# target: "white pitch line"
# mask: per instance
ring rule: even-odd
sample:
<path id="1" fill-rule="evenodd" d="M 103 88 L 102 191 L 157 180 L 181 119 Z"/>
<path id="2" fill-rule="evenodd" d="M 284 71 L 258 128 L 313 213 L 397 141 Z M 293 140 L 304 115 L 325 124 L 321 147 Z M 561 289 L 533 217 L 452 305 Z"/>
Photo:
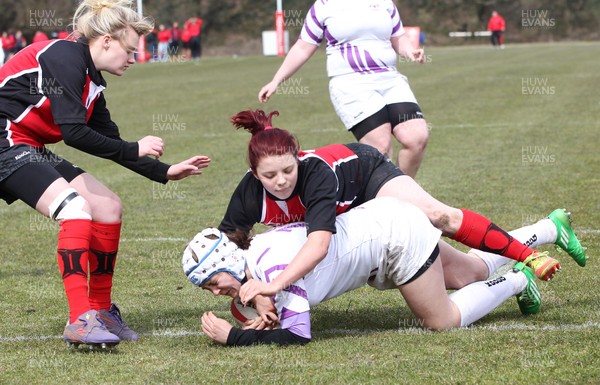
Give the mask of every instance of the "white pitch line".
<path id="1" fill-rule="evenodd" d="M 163 337 L 172 337 L 193 336 L 203 336 L 204 334 L 203 332 L 197 331 L 185 331 L 187 330 L 176 331 L 164 330 L 166 331 L 148 333 L 144 334 L 143 332 L 142 336 Z"/>
<path id="2" fill-rule="evenodd" d="M 142 333 L 139 335 L 142 337 L 170 337 L 195 336 L 203 336 L 205 333 L 198 331 L 174 330 L 165 330 L 160 332 Z M 52 336 L 27 336 L 5 337 L 0 337 L 0 342 L 8 342 L 31 341 L 36 341 L 56 339 L 61 339 L 64 337 L 61 335 L 56 335 Z"/>
<path id="3" fill-rule="evenodd" d="M 18 336 L 16 337 L 0 337 L 0 342 L 10 342 L 29 341 L 38 341 L 45 340 L 62 338 L 62 336 Z"/>
<path id="4" fill-rule="evenodd" d="M 575 230 L 576 234 L 600 234 L 600 230 L 596 229 L 583 229 L 579 230 Z"/>
<path id="5" fill-rule="evenodd" d="M 497 324 L 477 326 L 472 326 L 468 328 L 455 329 L 451 331 L 485 330 L 494 331 L 512 331 L 516 330 L 521 331 L 577 331 L 600 328 L 600 322 L 590 322 L 592 321 L 581 324 L 550 325 L 534 326 L 536 325 L 510 324 Z M 393 329 L 343 329 L 335 328 L 325 330 L 315 331 L 315 334 L 362 335 L 394 331 Z M 198 331 L 174 330 L 165 330 L 160 332 L 144 333 L 141 334 L 142 337 L 160 337 L 173 338 L 189 336 L 203 336 L 205 333 Z M 0 342 L 39 341 L 53 339 L 63 339 L 59 334 L 52 336 L 30 336 L 0 337 Z M 428 331 L 417 328 L 407 328 L 405 329 L 396 329 L 395 331 L 405 334 L 420 334 Z"/>
<path id="6" fill-rule="evenodd" d="M 508 330 L 515 330 L 546 331 L 577 331 L 595 328 L 600 328 L 600 322 L 595 322 L 589 321 L 582 324 L 548 325 L 542 325 L 538 326 L 518 324 L 494 325 L 488 325 L 479 327 L 475 326 L 471 327 L 472 329 L 483 330 L 501 331 Z"/>
<path id="7" fill-rule="evenodd" d="M 495 324 L 491 325 L 473 326 L 466 328 L 459 328 L 450 330 L 446 332 L 468 331 L 470 330 L 497 331 L 511 331 L 515 330 L 522 331 L 578 331 L 596 328 L 600 328 L 600 322 L 587 322 L 583 324 L 547 325 L 539 326 L 516 324 L 499 325 Z M 392 329 L 328 329 L 317 332 L 318 333 L 329 334 L 352 335 L 362 335 L 392 331 Z M 402 334 L 419 334 L 426 333 L 429 331 L 414 327 L 410 328 L 397 329 L 396 331 Z"/>
<path id="8" fill-rule="evenodd" d="M 189 239 L 185 238 L 163 237 L 151 237 L 149 238 L 123 238 L 122 237 L 121 242 L 156 242 L 158 241 L 163 242 L 161 241 L 178 242 L 189 241 Z"/>
<path id="9" fill-rule="evenodd" d="M 470 124 L 466 123 L 468 124 L 443 124 L 437 125 L 437 128 L 474 128 L 472 127 L 485 128 L 506 127 L 510 124 L 506 123 L 500 123 L 478 124 Z M 530 126 L 533 124 L 529 123 L 524 123 L 526 124 L 519 124 L 516 126 Z M 516 127 L 513 124 L 512 127 Z"/>

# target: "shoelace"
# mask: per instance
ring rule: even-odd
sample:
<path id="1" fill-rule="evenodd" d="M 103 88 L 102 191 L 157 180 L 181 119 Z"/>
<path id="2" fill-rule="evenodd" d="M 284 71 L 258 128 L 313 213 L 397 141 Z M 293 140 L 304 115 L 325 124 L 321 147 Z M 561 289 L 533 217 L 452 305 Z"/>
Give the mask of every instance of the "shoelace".
<path id="1" fill-rule="evenodd" d="M 536 252 L 525 259 L 524 263 L 526 264 L 531 261 L 534 261 L 542 257 L 547 257 L 549 256 L 549 252 L 547 251 L 543 251 L 545 252 Z"/>
<path id="2" fill-rule="evenodd" d="M 126 327 L 127 325 L 123 320 L 120 314 L 120 312 L 116 306 L 113 310 L 115 311 L 109 311 L 109 313 L 111 313 L 121 326 L 125 326 Z"/>
<path id="3" fill-rule="evenodd" d="M 103 320 L 99 317 L 95 317 L 97 322 L 99 323 L 101 327 L 106 328 L 106 326 Z"/>

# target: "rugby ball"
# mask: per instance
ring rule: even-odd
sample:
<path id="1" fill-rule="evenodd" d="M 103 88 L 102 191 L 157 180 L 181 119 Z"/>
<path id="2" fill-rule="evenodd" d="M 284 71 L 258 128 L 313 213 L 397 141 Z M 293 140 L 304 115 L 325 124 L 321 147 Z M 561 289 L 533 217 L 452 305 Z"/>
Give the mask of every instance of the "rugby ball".
<path id="1" fill-rule="evenodd" d="M 239 297 L 235 297 L 231 302 L 230 308 L 233 316 L 238 321 L 242 324 L 249 320 L 257 319 L 259 316 L 254 306 L 254 304 L 250 303 L 248 305 L 244 306 L 241 302 Z"/>

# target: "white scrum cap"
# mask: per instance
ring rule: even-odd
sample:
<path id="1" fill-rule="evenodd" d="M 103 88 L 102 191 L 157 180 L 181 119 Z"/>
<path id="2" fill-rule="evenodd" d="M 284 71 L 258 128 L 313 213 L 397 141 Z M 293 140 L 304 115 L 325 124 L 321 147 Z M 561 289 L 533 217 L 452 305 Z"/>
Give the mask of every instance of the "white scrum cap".
<path id="1" fill-rule="evenodd" d="M 216 273 L 221 272 L 228 272 L 240 282 L 245 278 L 245 262 L 243 250 L 239 249 L 235 243 L 230 241 L 228 237 L 216 228 L 206 228 L 196 235 L 188 245 L 184 251 L 182 259 L 183 270 L 189 281 L 196 286 L 201 286 Z"/>

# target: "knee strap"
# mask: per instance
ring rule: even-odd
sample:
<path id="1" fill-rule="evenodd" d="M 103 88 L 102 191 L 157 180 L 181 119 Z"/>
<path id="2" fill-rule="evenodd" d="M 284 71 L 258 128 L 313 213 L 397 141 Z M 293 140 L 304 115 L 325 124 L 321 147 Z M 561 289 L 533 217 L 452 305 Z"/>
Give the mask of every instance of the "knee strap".
<path id="1" fill-rule="evenodd" d="M 86 203 L 85 199 L 79 195 L 75 189 L 67 189 L 60 193 L 49 206 L 49 212 L 50 216 L 53 220 L 74 219 L 92 219 L 91 215 L 85 211 L 83 209 Z"/>

